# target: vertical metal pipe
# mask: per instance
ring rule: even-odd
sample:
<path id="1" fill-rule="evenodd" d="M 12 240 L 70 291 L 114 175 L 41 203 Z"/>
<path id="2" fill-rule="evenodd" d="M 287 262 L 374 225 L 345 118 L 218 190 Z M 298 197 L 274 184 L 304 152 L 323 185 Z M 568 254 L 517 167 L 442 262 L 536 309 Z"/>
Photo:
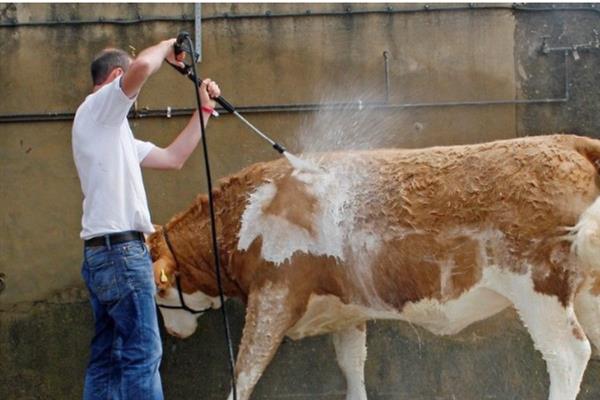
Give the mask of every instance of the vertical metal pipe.
<path id="1" fill-rule="evenodd" d="M 195 37 L 194 41 L 195 45 L 195 50 L 197 57 L 198 62 L 202 62 L 202 36 L 201 7 L 201 3 L 195 3 L 194 5 Z"/>
<path id="2" fill-rule="evenodd" d="M 570 95 L 570 88 L 568 62 L 569 64 L 568 55 L 568 51 L 564 51 L 564 58 L 565 78 L 565 87 L 564 94 L 565 92 L 564 98 L 569 101 Z"/>
<path id="3" fill-rule="evenodd" d="M 388 103 L 389 101 L 389 89 L 390 91 L 389 84 L 389 65 L 388 61 L 389 53 L 387 50 L 383 52 L 384 62 L 384 69 L 385 89 L 385 102 Z"/>

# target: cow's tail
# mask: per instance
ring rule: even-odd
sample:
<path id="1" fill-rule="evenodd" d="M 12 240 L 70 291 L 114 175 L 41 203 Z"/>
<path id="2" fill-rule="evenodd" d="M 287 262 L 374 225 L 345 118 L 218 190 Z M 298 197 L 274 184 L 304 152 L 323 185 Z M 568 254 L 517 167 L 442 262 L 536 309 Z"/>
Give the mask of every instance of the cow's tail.
<path id="1" fill-rule="evenodd" d="M 572 250 L 576 255 L 585 268 L 591 269 L 600 270 L 600 196 L 580 215 L 577 225 L 571 229 L 570 236 L 572 243 Z M 594 166 L 598 174 L 600 174 L 600 140 L 597 140 L 585 137 L 575 137 L 575 149 L 581 154 L 588 159 L 590 163 Z"/>

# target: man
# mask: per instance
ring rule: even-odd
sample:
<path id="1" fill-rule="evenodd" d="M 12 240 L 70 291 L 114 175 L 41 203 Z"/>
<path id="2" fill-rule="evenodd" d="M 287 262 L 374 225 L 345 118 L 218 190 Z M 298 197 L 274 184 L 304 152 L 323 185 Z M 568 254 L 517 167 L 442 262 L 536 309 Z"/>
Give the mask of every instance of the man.
<path id="1" fill-rule="evenodd" d="M 177 57 L 174 53 L 175 39 L 169 39 L 144 50 L 134 61 L 123 50 L 107 49 L 100 53 L 92 63 L 93 93 L 89 95 L 77 110 L 72 131 L 72 142 L 74 157 L 84 196 L 81 238 L 85 240 L 82 276 L 88 288 L 95 321 L 95 334 L 91 343 L 91 353 L 84 384 L 84 399 L 154 400 L 163 398 L 159 367 L 162 351 L 154 300 L 155 290 L 151 260 L 144 242 L 144 235 L 153 232 L 140 166 L 161 169 L 180 169 L 197 145 L 201 134 L 199 118 L 196 112 L 182 131 L 168 147 L 160 148 L 151 143 L 134 139 L 126 116 L 146 80 L 161 67 L 163 60 L 182 66 L 183 53 Z M 202 82 L 200 89 L 204 121 L 208 121 L 215 105 L 212 99 L 220 95 L 219 87 L 209 79 Z"/>

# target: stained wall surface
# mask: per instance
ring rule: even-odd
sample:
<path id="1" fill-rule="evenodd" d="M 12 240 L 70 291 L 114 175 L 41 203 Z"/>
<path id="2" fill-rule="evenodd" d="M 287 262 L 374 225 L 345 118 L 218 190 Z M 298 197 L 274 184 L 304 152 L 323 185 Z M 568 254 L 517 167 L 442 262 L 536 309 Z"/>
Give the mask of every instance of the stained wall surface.
<path id="1" fill-rule="evenodd" d="M 203 23 L 201 74 L 219 81 L 224 96 L 236 105 L 244 106 L 351 101 L 381 101 L 385 99 L 384 50 L 389 53 L 389 103 L 438 102 L 460 100 L 511 99 L 516 96 L 513 53 L 514 15 L 505 11 L 431 13 L 231 19 L 208 20 Z M 9 231 L 0 238 L 0 270 L 7 275 L 7 287 L 2 296 L 2 303 L 40 300 L 57 290 L 79 284 L 81 193 L 71 154 L 70 135 L 71 121 L 1 124 L 2 180 L 2 223 Z M 192 23 L 150 22 L 127 26 L 102 24 L 66 26 L 0 28 L 0 50 L 4 56 L 0 84 L 4 95 L 0 101 L 0 114 L 73 112 L 90 91 L 89 62 L 98 51 L 112 45 L 137 52 L 184 29 L 193 31 Z M 248 114 L 253 123 L 296 152 L 364 146 L 419 146 L 476 142 L 516 136 L 515 106 L 473 108 L 463 107 L 344 111 L 344 120 L 361 122 L 356 128 L 347 122 L 344 135 L 333 136 L 339 127 L 339 113 L 289 113 L 279 112 Z M 4 21 L 77 20 L 145 17 L 193 15 L 193 5 L 57 5 L 5 5 Z M 209 122 L 209 141 L 214 175 L 219 178 L 254 162 L 275 158 L 278 154 L 249 131 L 232 115 Z M 159 224 L 188 204 L 196 193 L 205 190 L 201 154 L 197 152 L 181 172 L 144 172 L 153 219 Z M 190 108 L 195 102 L 189 82 L 166 66 L 150 79 L 137 101 L 137 109 Z M 186 123 L 187 117 L 132 119 L 133 132 L 140 138 L 166 146 Z M 343 10 L 343 5 L 211 5 L 204 6 L 205 17 L 222 13 L 300 12 L 308 8 L 325 11 Z M 353 5 L 358 9 L 381 9 L 383 5 Z"/>
<path id="2" fill-rule="evenodd" d="M 225 98 L 244 109 L 252 122 L 295 153 L 341 149 L 400 146 L 407 147 L 473 143 L 532 134 L 571 132 L 594 136 L 599 124 L 593 88 L 599 79 L 596 50 L 598 14 L 594 11 L 527 11 L 511 8 L 510 4 L 487 5 L 447 4 L 424 9 L 424 4 L 223 4 L 203 4 L 201 75 L 218 80 Z M 184 29 L 193 32 L 193 4 L 28 4 L 4 3 L 0 5 L 0 215 L 0 268 L 6 286 L 0 297 L 0 398 L 78 398 L 91 330 L 91 316 L 79 272 L 82 248 L 79 237 L 82 197 L 71 153 L 69 116 L 90 91 L 89 61 L 103 47 L 122 47 L 133 54 Z M 367 369 L 367 384 L 372 398 L 450 399 L 513 398 L 543 398 L 548 382 L 542 361 L 510 311 L 456 339 L 440 339 L 403 325 L 379 322 L 372 325 L 368 344 L 373 350 Z M 163 373 L 168 398 L 224 398 L 227 373 L 221 349 L 219 318 L 211 315 L 193 339 L 182 343 L 166 337 Z M 298 343 L 287 343 L 257 390 L 256 398 L 342 398 L 343 380 L 333 361 L 329 338 L 317 338 Z M 135 106 L 138 114 L 162 112 L 162 116 L 130 119 L 135 136 L 166 146 L 185 124 L 188 116 L 166 117 L 168 107 L 174 111 L 194 106 L 191 84 L 165 65 L 145 86 Z M 213 174 L 221 178 L 257 161 L 273 159 L 278 154 L 230 115 L 209 122 L 208 135 Z M 197 193 L 205 191 L 203 160 L 197 151 L 180 172 L 143 172 L 154 222 L 162 223 L 189 204 Z M 337 102 L 351 103 L 336 111 L 288 111 L 295 104 L 329 104 Z M 544 35 L 549 48 L 589 43 L 591 48 L 576 55 L 557 51 L 541 52 Z M 243 322 L 242 306 L 233 304 L 237 338 Z M 600 389 L 587 379 L 583 398 L 594 398 Z M 21 122 L 5 123 L 9 116 L 23 116 Z M 136 23 L 109 23 L 115 20 L 129 21 L 154 18 Z M 64 120 L 50 121 L 50 116 L 68 114 Z M 10 382 L 23 382 L 13 391 Z M 34 21 L 63 22 L 35 25 Z M 492 335 L 479 340 L 479 332 Z M 514 99 L 532 104 L 515 104 Z M 386 107 L 369 107 L 375 102 Z M 461 378 L 470 367 L 468 378 Z"/>

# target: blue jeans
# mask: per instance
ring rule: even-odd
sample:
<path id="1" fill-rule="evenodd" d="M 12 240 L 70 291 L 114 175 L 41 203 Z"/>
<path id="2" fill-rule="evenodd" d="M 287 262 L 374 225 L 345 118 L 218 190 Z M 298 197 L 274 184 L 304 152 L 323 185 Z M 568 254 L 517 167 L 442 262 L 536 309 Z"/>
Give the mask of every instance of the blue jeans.
<path id="1" fill-rule="evenodd" d="M 82 269 L 82 276 L 88 288 L 95 321 L 95 334 L 91 343 L 91 353 L 84 384 L 84 400 L 163 400 L 163 394 L 159 371 L 162 349 L 154 298 L 156 290 L 152 269 L 152 263 L 146 247 L 139 239 L 109 246 L 85 247 Z"/>

